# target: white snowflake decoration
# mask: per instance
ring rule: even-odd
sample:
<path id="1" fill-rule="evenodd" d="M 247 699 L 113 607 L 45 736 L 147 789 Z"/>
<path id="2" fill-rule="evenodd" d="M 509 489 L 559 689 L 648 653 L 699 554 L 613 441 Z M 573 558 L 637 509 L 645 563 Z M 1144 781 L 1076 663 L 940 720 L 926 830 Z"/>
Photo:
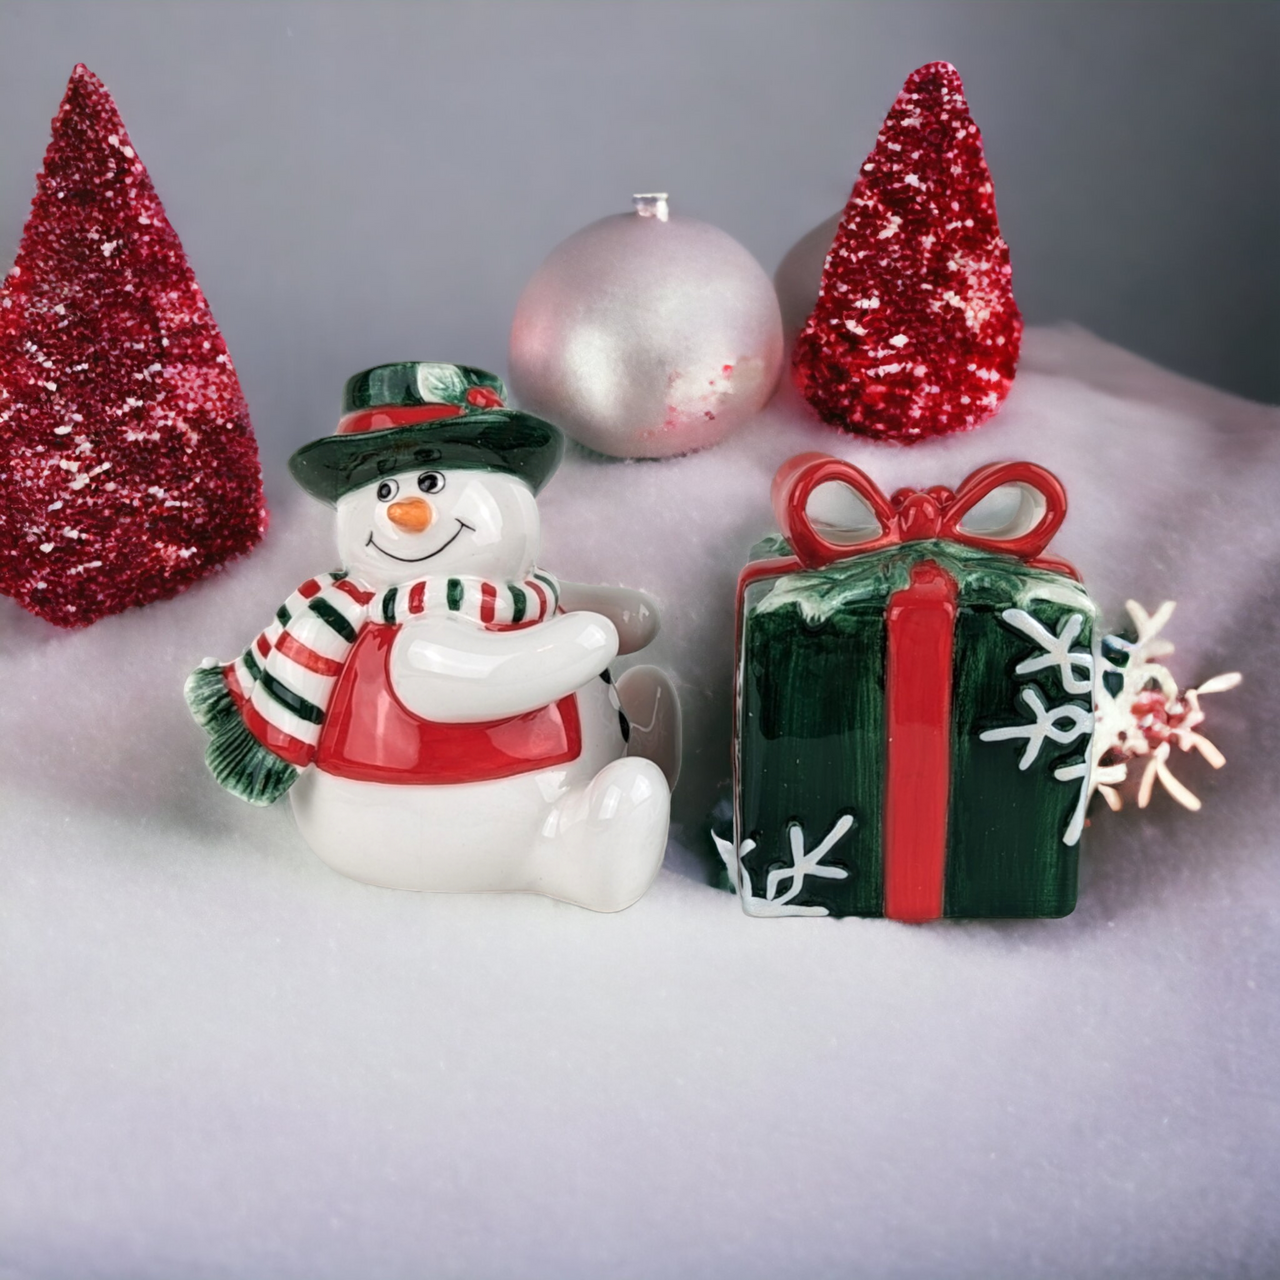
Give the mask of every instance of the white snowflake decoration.
<path id="1" fill-rule="evenodd" d="M 1180 693 L 1170 671 L 1156 660 L 1173 652 L 1175 646 L 1159 636 L 1174 611 L 1175 603 L 1167 600 L 1153 615 L 1131 599 L 1125 603 L 1137 635 L 1132 642 L 1109 636 L 1109 645 L 1127 652 L 1127 663 L 1122 667 L 1104 661 L 1105 670 L 1121 677 L 1120 691 L 1112 695 L 1101 678 L 1095 693 L 1096 729 L 1092 750 L 1093 770 L 1090 792 L 1099 790 L 1111 810 L 1120 810 L 1123 802 L 1119 787 L 1128 777 L 1128 761 L 1137 757 L 1146 757 L 1137 791 L 1137 807 L 1146 808 L 1158 780 L 1174 800 L 1191 810 L 1199 810 L 1202 802 L 1174 776 L 1167 763 L 1175 745 L 1185 752 L 1195 749 L 1217 770 L 1225 764 L 1225 756 L 1196 729 L 1206 719 L 1199 700 L 1202 696 L 1231 689 L 1242 683 L 1240 672 L 1227 672 Z"/>
<path id="2" fill-rule="evenodd" d="M 747 838 L 737 850 L 732 842 L 712 833 L 713 840 L 734 886 L 742 898 L 745 912 L 754 916 L 829 915 L 827 907 L 797 905 L 793 900 L 799 895 L 808 874 L 819 878 L 844 879 L 849 875 L 848 869 L 824 864 L 822 860 L 854 824 L 853 816 L 846 814 L 840 817 L 820 843 L 806 853 L 803 828 L 795 821 L 786 827 L 793 865 L 771 870 L 766 880 L 766 892 L 763 898 L 754 896 L 749 874 L 741 860 L 756 847 L 755 839 Z M 780 897 L 777 890 L 785 880 L 790 880 L 790 886 Z"/>
<path id="3" fill-rule="evenodd" d="M 1014 674 L 1023 676 L 1053 667 L 1066 694 L 1087 694 L 1094 688 L 1095 654 L 1089 649 L 1071 647 L 1083 628 L 1084 616 L 1076 612 L 1065 616 L 1056 635 L 1023 609 L 1011 608 L 1002 612 L 1002 620 L 1037 643 L 1043 651 L 1017 664 Z M 1096 718 L 1092 710 L 1070 703 L 1047 708 L 1035 686 L 1023 687 L 1021 698 L 1032 709 L 1033 721 L 998 727 L 979 734 L 981 740 L 991 742 L 1026 737 L 1027 743 L 1019 762 L 1019 770 L 1026 770 L 1034 763 L 1047 739 L 1065 745 L 1093 732 Z M 1054 780 L 1079 783 L 1079 798 L 1063 837 L 1063 844 L 1074 845 L 1081 837 L 1091 786 L 1090 755 L 1086 753 L 1084 760 L 1054 769 Z"/>
<path id="4" fill-rule="evenodd" d="M 1089 649 L 1071 649 L 1083 626 L 1083 615 L 1076 613 L 1065 616 L 1056 636 L 1023 609 L 1007 609 L 1002 614 L 1004 621 L 1022 631 L 1042 646 L 1044 653 L 1024 660 L 1015 667 L 1015 675 L 1025 675 L 1050 667 L 1056 667 L 1066 693 L 1078 695 L 1089 693 L 1092 689 L 1094 669 L 1093 656 Z M 1075 674 L 1077 667 L 1083 672 L 1082 677 Z"/>
<path id="5" fill-rule="evenodd" d="M 1019 769 L 1024 772 L 1037 759 L 1041 746 L 1048 739 L 1065 745 L 1092 730 L 1094 719 L 1092 712 L 1073 703 L 1050 709 L 1046 707 L 1034 686 L 1022 689 L 1022 698 L 1031 708 L 1035 717 L 1033 722 L 996 728 L 983 732 L 980 736 L 983 741 L 995 741 L 1023 737 L 1027 738 L 1027 745 L 1019 762 Z M 1059 727 L 1059 722 L 1065 722 L 1063 727 Z"/>

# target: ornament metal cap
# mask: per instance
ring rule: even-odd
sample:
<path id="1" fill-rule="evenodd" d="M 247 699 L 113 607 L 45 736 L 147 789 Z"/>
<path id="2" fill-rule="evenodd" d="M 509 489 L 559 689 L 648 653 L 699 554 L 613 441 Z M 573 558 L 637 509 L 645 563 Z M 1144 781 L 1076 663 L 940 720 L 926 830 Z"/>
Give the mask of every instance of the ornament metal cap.
<path id="1" fill-rule="evenodd" d="M 367 369 L 348 379 L 343 392 L 343 415 L 334 433 L 300 448 L 289 459 L 289 470 L 297 482 L 311 494 L 329 503 L 383 476 L 422 466 L 498 471 L 524 480 L 536 494 L 558 467 L 564 448 L 563 435 L 556 426 L 531 414 L 506 407 L 506 388 L 496 375 L 474 367 L 428 362 L 397 362 Z"/>
<path id="2" fill-rule="evenodd" d="M 655 218 L 661 222 L 668 222 L 670 214 L 668 201 L 669 197 L 667 192 L 659 193 L 644 193 L 632 195 L 633 203 L 636 214 L 644 218 Z"/>

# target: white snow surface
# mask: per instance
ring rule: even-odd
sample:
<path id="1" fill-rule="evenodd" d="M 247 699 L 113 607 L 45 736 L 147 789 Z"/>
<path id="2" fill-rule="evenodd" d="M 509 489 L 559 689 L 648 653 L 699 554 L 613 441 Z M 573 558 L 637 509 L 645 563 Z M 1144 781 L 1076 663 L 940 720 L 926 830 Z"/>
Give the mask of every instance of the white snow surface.
<path id="1" fill-rule="evenodd" d="M 544 495 L 545 566 L 565 578 L 639 584 L 661 600 L 665 630 L 648 655 L 674 672 L 684 700 L 688 749 L 666 868 L 644 901 L 615 917 L 532 897 L 415 895 L 360 886 L 331 873 L 300 841 L 285 803 L 258 811 L 219 791 L 202 766 L 203 737 L 182 705 L 183 676 L 205 656 L 234 656 L 301 579 L 333 565 L 331 515 L 277 484 L 273 527 L 260 551 L 179 598 L 65 634 L 0 601 L 0 1277 L 726 1277 L 1256 1277 L 1280 1275 L 1280 1027 L 1277 1022 L 1280 790 L 1280 432 L 1277 412 L 1194 385 L 1073 329 L 1031 331 L 1008 406 L 977 433 L 905 449 L 848 439 L 816 422 L 790 390 L 726 445 L 680 460 L 625 464 L 571 455 Z M 885 486 L 954 484 L 987 460 L 1029 457 L 1064 478 L 1072 508 L 1054 549 L 1074 559 L 1114 624 L 1130 594 L 1150 608 L 1175 597 L 1172 669 L 1184 684 L 1240 668 L 1246 685 L 1208 700 L 1207 732 L 1229 759 L 1222 773 L 1180 755 L 1174 769 L 1205 802 L 1196 816 L 1159 793 L 1148 811 L 1094 812 L 1082 851 L 1080 907 L 1066 920 L 905 925 L 881 920 L 747 919 L 734 897 L 707 886 L 705 816 L 728 777 L 734 581 L 752 541 L 772 528 L 768 484 L 781 460 L 812 448 L 854 459 Z"/>

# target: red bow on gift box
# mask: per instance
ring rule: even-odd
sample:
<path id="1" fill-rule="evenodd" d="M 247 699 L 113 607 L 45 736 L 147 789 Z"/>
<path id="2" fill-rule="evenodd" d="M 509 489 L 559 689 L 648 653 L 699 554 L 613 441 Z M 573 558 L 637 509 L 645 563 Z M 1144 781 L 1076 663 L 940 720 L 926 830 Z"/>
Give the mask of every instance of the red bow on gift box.
<path id="1" fill-rule="evenodd" d="M 1063 485 L 1048 470 L 1026 461 L 991 463 L 972 472 L 954 492 L 940 485 L 922 490 L 901 489 L 888 498 L 869 476 L 852 464 L 825 454 L 809 453 L 794 456 L 779 468 L 772 485 L 772 501 L 777 519 L 801 566 L 809 569 L 906 542 L 940 538 L 980 550 L 1013 555 L 1033 565 L 1079 578 L 1073 566 L 1057 557 L 1041 557 L 1065 518 L 1068 503 Z M 854 542 L 833 541 L 818 532 L 807 508 L 815 489 L 830 482 L 848 486 L 863 502 L 879 524 L 880 533 Z M 1038 516 L 1028 528 L 1014 532 L 977 533 L 963 528 L 963 522 L 987 496 L 1007 485 L 1017 485 L 1034 497 Z"/>

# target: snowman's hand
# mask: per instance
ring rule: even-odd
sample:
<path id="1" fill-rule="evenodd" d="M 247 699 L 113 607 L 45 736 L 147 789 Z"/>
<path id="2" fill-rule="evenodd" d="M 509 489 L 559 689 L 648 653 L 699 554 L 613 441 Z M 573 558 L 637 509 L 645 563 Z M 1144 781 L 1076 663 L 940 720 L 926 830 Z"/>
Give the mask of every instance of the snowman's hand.
<path id="1" fill-rule="evenodd" d="M 560 605 L 566 612 L 589 611 L 603 615 L 613 623 L 619 635 L 619 654 L 629 654 L 644 648 L 652 642 L 660 627 L 658 607 L 653 598 L 643 591 L 634 588 L 560 582 Z"/>
<path id="2" fill-rule="evenodd" d="M 430 720 L 459 723 L 480 723 L 540 709 L 583 687 L 602 672 L 618 652 L 618 632 L 607 617 L 591 612 L 572 612 L 523 629 L 494 632 L 445 616 L 404 626 L 391 652 L 391 678 L 396 694 L 411 712 Z"/>

